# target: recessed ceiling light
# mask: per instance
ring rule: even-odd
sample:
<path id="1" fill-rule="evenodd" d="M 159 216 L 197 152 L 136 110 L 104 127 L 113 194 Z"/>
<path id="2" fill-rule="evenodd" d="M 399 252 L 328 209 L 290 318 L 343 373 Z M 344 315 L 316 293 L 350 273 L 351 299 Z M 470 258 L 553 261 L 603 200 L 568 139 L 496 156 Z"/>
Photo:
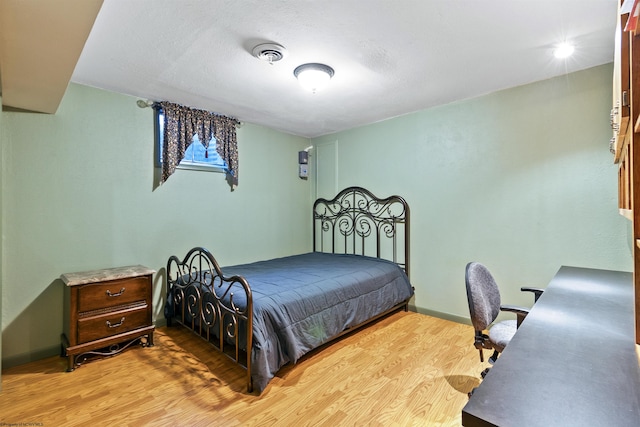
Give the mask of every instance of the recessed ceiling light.
<path id="1" fill-rule="evenodd" d="M 574 53 L 575 49 L 572 43 L 564 42 L 557 45 L 553 52 L 555 57 L 559 59 L 563 59 L 568 57 L 572 55 Z"/>

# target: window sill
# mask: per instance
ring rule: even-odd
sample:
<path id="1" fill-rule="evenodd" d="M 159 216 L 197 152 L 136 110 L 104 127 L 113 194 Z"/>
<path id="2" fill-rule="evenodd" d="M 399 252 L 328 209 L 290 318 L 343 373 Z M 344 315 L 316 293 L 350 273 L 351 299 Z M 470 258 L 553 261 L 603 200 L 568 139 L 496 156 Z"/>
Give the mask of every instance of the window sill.
<path id="1" fill-rule="evenodd" d="M 221 173 L 225 174 L 225 170 L 221 168 L 212 166 L 199 165 L 187 164 L 186 165 L 178 164 L 175 169 L 190 170 L 208 172 Z"/>

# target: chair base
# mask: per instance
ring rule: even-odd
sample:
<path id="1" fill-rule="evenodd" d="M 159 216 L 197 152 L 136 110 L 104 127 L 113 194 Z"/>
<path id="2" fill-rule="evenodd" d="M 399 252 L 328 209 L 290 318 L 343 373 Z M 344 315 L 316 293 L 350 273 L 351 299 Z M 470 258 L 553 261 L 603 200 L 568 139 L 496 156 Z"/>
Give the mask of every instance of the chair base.
<path id="1" fill-rule="evenodd" d="M 490 370 L 492 368 L 487 368 L 483 370 L 480 375 L 484 379 Z"/>
<path id="2" fill-rule="evenodd" d="M 484 379 L 490 370 L 492 368 L 487 368 L 483 370 L 480 375 Z M 469 400 L 477 388 L 478 387 L 476 387 L 471 390 L 471 391 L 467 393 Z"/>

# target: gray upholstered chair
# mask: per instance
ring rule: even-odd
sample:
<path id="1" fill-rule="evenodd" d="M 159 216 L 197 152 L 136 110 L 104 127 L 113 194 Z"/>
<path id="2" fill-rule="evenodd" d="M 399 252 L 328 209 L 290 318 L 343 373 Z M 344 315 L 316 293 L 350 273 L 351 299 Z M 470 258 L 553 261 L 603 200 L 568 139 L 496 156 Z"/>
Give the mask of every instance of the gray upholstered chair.
<path id="1" fill-rule="evenodd" d="M 465 278 L 467 295 L 471 318 L 475 331 L 475 347 L 479 350 L 481 362 L 484 362 L 483 349 L 493 349 L 494 353 L 489 359 L 490 363 L 494 364 L 500 354 L 505 348 L 528 313 L 530 309 L 508 305 L 501 305 L 500 293 L 494 278 L 485 266 L 477 262 L 471 262 L 467 264 Z M 506 320 L 492 325 L 501 310 L 516 313 L 517 320 Z M 536 302 L 544 290 L 538 288 L 522 287 L 522 291 L 534 292 Z M 487 368 L 482 374 L 484 378 L 488 370 Z M 488 329 L 488 334 L 484 333 Z"/>

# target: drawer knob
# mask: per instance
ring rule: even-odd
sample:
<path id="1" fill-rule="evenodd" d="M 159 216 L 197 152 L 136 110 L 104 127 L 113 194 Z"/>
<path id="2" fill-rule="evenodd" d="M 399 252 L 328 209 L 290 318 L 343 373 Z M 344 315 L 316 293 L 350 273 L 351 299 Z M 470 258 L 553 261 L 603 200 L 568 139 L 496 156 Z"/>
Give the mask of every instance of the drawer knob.
<path id="1" fill-rule="evenodd" d="M 106 322 L 107 327 L 112 328 L 116 328 L 122 325 L 125 319 L 125 317 L 122 317 L 119 323 L 115 324 L 111 324 L 111 323 L 108 319 Z"/>
<path id="2" fill-rule="evenodd" d="M 111 293 L 111 291 L 109 290 L 106 291 L 107 296 L 112 297 L 116 297 L 121 295 L 124 293 L 125 289 L 126 288 L 122 287 L 119 292 L 115 293 Z"/>

